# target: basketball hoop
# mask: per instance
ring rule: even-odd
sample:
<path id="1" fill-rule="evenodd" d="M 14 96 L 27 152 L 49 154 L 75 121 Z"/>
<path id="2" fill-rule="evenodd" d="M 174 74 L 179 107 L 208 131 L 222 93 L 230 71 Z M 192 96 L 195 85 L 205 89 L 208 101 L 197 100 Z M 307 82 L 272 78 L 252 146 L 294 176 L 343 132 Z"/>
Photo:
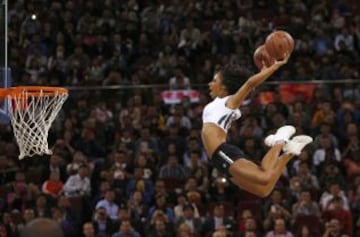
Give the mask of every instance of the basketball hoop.
<path id="1" fill-rule="evenodd" d="M 48 133 L 51 126 L 61 108 L 68 96 L 68 90 L 64 88 L 56 87 L 26 86 L 19 86 L 0 90 L 0 97 L 7 100 L 8 111 L 15 137 L 19 147 L 19 159 L 22 159 L 27 156 L 42 155 L 47 154 L 51 156 L 52 152 L 48 147 Z"/>

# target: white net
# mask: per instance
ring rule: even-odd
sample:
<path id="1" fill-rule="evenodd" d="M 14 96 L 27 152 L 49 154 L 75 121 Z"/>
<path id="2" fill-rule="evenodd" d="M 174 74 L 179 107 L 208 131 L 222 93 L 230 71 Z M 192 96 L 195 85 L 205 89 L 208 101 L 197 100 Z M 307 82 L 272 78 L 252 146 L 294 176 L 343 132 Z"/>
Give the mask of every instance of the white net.
<path id="1" fill-rule="evenodd" d="M 50 127 L 68 96 L 68 94 L 66 90 L 53 91 L 49 92 L 45 90 L 37 90 L 36 93 L 30 92 L 26 89 L 23 89 L 18 92 L 7 95 L 8 107 L 15 138 L 18 144 L 20 153 L 19 155 L 19 159 L 23 159 L 24 157 L 37 155 L 52 154 L 52 152 L 48 147 L 48 134 Z"/>

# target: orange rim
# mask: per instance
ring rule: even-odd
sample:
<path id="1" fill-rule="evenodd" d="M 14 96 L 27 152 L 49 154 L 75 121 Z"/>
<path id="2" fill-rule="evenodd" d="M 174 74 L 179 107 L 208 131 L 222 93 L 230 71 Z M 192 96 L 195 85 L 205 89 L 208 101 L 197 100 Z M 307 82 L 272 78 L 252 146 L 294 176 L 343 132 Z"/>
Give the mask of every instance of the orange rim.
<path id="1" fill-rule="evenodd" d="M 0 89 L 0 98 L 3 98 L 7 96 L 16 97 L 20 97 L 25 93 L 29 96 L 39 97 L 44 96 L 49 96 L 51 97 L 57 95 L 64 95 L 64 96 L 68 94 L 68 90 L 66 88 L 58 87 L 53 87 L 33 86 L 18 86 L 20 87 L 16 87 L 6 88 Z"/>

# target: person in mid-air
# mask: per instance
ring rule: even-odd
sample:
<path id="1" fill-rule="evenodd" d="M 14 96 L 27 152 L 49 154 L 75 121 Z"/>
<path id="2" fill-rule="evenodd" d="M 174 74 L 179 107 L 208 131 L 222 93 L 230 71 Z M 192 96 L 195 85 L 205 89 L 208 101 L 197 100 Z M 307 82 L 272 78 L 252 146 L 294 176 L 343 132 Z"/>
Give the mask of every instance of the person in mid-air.
<path id="1" fill-rule="evenodd" d="M 203 111 L 203 125 L 201 134 L 204 147 L 211 161 L 215 168 L 226 175 L 234 184 L 243 189 L 258 196 L 263 197 L 269 195 L 284 169 L 288 161 L 294 156 L 300 154 L 303 148 L 314 140 L 310 137 L 305 135 L 296 136 L 291 139 L 295 132 L 295 127 L 288 125 L 280 128 L 273 134 L 266 137 L 264 142 L 267 146 L 271 147 L 262 160 L 260 167 L 244 156 L 244 153 L 236 146 L 226 143 L 227 136 L 227 132 L 233 122 L 241 117 L 240 106 L 246 98 L 255 88 L 261 84 L 283 65 L 287 63 L 289 56 L 286 54 L 285 60 L 277 61 L 272 65 L 264 68 L 258 73 L 252 76 L 246 69 L 238 65 L 228 65 L 218 70 L 209 84 L 210 94 L 213 99 L 210 103 L 206 105 Z"/>

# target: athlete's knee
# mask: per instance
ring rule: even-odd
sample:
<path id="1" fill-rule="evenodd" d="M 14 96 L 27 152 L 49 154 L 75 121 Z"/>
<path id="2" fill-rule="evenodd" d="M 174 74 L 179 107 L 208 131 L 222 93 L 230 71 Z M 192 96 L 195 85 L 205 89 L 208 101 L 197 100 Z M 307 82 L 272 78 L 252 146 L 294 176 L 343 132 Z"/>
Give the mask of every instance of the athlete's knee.
<path id="1" fill-rule="evenodd" d="M 265 173 L 261 173 L 260 175 L 257 175 L 258 182 L 261 186 L 262 185 L 266 186 L 270 184 L 271 174 L 267 172 L 263 172 Z"/>
<path id="2" fill-rule="evenodd" d="M 269 196 L 271 192 L 272 191 L 265 188 L 261 190 L 259 190 L 257 195 L 262 198 L 265 198 Z"/>

